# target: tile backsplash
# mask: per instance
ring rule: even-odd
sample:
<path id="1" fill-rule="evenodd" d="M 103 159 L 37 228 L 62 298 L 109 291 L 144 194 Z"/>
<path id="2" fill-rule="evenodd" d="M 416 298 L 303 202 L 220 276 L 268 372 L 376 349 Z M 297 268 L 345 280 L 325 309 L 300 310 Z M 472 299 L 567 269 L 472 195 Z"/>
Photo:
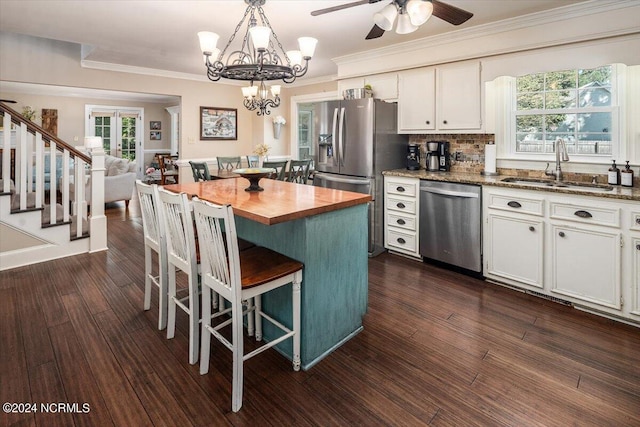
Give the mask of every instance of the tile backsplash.
<path id="1" fill-rule="evenodd" d="M 489 142 L 494 140 L 494 134 L 439 134 L 437 135 L 410 135 L 409 143 L 420 145 L 421 159 L 421 166 L 425 168 L 426 156 L 426 142 L 431 141 L 448 141 L 449 143 L 451 158 L 451 171 L 465 173 L 479 173 L 484 170 L 484 145 Z"/>
<path id="2" fill-rule="evenodd" d="M 410 135 L 408 143 L 420 145 L 421 165 L 425 169 L 426 155 L 426 141 L 448 141 L 450 146 L 451 164 L 451 172 L 479 174 L 484 170 L 484 146 L 489 142 L 494 141 L 495 134 L 439 134 L 435 135 Z M 603 184 L 607 183 L 606 167 L 601 174 L 587 173 L 575 173 L 563 171 L 565 180 L 579 182 L 591 182 L 595 175 L 597 182 Z M 515 169 L 497 168 L 498 174 L 532 178 L 549 178 L 544 175 L 544 170 Z M 634 187 L 640 187 L 640 174 L 634 174 Z"/>

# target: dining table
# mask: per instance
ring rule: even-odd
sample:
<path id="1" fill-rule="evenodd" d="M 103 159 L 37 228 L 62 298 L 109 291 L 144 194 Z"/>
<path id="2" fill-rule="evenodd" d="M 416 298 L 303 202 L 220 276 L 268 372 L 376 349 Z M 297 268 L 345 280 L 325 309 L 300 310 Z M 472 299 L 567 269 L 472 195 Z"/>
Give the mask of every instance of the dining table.
<path id="1" fill-rule="evenodd" d="M 208 171 L 212 180 L 222 179 L 237 178 L 241 176 L 236 173 L 235 174 L 232 170 L 224 169 L 212 169 Z"/>
<path id="2" fill-rule="evenodd" d="M 367 310 L 368 292 L 368 213 L 371 195 L 262 178 L 260 185 L 264 190 L 259 192 L 245 191 L 249 183 L 247 179 L 235 178 L 163 186 L 168 191 L 179 192 L 220 205 L 232 205 L 238 237 L 284 254 L 304 264 L 301 292 L 301 364 L 303 371 L 310 368 L 363 329 L 362 319 Z M 286 325 L 291 326 L 291 290 L 290 285 L 262 296 L 263 309 L 270 315 Z M 274 347 L 291 360 L 292 348 L 290 340 L 285 340 Z M 278 329 L 265 324 L 263 339 L 275 339 L 279 336 Z"/>

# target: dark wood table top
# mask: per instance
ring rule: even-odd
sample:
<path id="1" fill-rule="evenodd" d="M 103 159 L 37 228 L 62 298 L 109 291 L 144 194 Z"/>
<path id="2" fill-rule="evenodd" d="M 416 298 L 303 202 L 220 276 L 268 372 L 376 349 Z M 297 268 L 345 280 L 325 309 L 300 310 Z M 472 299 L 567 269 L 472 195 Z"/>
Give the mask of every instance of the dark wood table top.
<path id="1" fill-rule="evenodd" d="M 276 224 L 366 203 L 371 200 L 371 196 L 364 194 L 286 182 L 269 179 L 260 179 L 260 186 L 265 189 L 261 192 L 248 192 L 244 190 L 249 186 L 249 180 L 242 178 L 235 179 L 223 179 L 194 183 L 176 184 L 163 186 L 167 191 L 182 192 L 216 204 L 230 204 L 233 208 L 236 215 L 268 225 Z"/>

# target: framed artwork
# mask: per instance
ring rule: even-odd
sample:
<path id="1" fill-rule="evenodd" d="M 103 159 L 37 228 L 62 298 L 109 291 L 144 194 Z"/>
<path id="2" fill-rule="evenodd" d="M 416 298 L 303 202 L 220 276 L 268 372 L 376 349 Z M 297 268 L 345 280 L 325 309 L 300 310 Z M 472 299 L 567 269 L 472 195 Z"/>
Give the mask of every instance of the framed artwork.
<path id="1" fill-rule="evenodd" d="M 57 136 L 58 124 L 58 113 L 57 109 L 42 109 L 42 115 L 41 113 L 42 121 L 42 127 L 49 133 L 54 136 Z"/>
<path id="2" fill-rule="evenodd" d="M 210 107 L 200 107 L 200 140 L 237 140 L 237 109 Z"/>
<path id="3" fill-rule="evenodd" d="M 161 130 L 161 121 L 150 121 L 150 130 Z"/>
<path id="4" fill-rule="evenodd" d="M 161 136 L 161 131 L 150 131 L 150 140 L 155 140 L 157 141 L 162 139 Z"/>

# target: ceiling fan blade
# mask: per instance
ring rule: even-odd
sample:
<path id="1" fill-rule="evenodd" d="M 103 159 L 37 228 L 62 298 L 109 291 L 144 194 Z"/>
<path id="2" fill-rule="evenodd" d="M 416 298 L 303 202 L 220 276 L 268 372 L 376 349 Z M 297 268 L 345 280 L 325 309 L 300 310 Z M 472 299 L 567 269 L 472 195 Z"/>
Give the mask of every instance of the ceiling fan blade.
<path id="1" fill-rule="evenodd" d="M 360 0 L 354 2 L 341 5 L 313 11 L 311 13 L 312 16 L 316 16 L 332 12 L 365 4 L 374 3 L 381 1 L 382 0 Z"/>
<path id="2" fill-rule="evenodd" d="M 365 38 L 367 40 L 378 38 L 382 36 L 385 32 L 385 30 L 374 24 L 374 25 L 370 31 Z"/>
<path id="3" fill-rule="evenodd" d="M 432 0 L 433 8 L 432 14 L 437 17 L 441 19 L 454 25 L 459 25 L 465 22 L 471 18 L 474 14 L 467 11 L 437 0 Z"/>

